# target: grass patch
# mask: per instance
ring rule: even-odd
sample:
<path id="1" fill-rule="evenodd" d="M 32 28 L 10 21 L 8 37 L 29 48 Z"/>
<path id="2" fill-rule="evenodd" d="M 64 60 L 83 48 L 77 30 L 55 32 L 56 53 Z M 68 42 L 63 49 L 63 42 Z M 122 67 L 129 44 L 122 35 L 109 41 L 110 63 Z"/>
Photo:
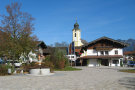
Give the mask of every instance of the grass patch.
<path id="1" fill-rule="evenodd" d="M 120 72 L 124 72 L 131 73 L 135 73 L 135 69 L 128 69 L 126 70 L 120 70 Z"/>
<path id="2" fill-rule="evenodd" d="M 75 71 L 82 70 L 82 69 L 71 67 L 66 67 L 63 69 L 54 69 L 54 71 Z"/>

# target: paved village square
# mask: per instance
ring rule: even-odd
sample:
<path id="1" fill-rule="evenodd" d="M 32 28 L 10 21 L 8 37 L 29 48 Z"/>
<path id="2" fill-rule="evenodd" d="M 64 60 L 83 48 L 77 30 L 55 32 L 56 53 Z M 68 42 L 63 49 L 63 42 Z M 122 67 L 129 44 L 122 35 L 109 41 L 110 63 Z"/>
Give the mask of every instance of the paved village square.
<path id="1" fill-rule="evenodd" d="M 35 76 L 21 75 L 17 75 L 0 77 L 0 90 L 135 90 L 135 75 L 131 73 L 127 73 L 119 72 L 120 69 L 124 69 L 123 68 L 117 67 L 118 68 L 110 67 L 77 67 L 83 69 L 80 71 L 56 71 L 54 75 L 50 76 Z"/>

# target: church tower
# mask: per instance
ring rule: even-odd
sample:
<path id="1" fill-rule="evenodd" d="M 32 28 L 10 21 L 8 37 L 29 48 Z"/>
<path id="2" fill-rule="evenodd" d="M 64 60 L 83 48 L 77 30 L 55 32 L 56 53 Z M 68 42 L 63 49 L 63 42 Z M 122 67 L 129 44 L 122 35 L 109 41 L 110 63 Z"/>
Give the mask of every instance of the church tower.
<path id="1" fill-rule="evenodd" d="M 74 27 L 72 31 L 73 36 L 72 34 L 73 37 L 72 40 L 74 43 L 75 47 L 78 47 L 83 45 L 81 41 L 81 30 L 79 28 L 79 24 L 77 23 L 77 19 L 75 25 L 74 23 Z"/>

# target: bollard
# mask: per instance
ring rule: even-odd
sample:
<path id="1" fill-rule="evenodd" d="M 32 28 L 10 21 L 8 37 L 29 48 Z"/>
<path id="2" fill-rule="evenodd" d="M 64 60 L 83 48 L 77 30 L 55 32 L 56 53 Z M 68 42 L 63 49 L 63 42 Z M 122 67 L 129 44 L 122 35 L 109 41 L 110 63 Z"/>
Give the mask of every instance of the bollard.
<path id="1" fill-rule="evenodd" d="M 11 74 L 11 68 L 8 69 L 8 74 Z"/>

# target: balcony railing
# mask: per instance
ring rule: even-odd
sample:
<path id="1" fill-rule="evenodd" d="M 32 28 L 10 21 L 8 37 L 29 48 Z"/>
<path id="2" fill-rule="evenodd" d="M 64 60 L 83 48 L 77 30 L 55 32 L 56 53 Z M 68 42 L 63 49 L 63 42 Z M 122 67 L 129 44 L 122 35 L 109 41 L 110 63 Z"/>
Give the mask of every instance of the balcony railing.
<path id="1" fill-rule="evenodd" d="M 94 47 L 95 50 L 100 51 L 108 51 L 113 49 L 113 47 L 111 46 L 98 46 Z"/>

